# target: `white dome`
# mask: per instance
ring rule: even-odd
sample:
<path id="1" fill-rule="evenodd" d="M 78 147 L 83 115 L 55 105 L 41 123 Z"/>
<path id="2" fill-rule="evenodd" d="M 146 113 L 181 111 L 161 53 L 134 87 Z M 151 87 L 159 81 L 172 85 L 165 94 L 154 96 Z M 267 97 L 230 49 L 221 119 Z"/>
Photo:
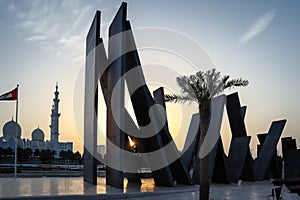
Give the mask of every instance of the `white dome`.
<path id="1" fill-rule="evenodd" d="M 44 141 L 44 132 L 40 129 L 39 128 L 35 129 L 32 133 L 32 140 L 35 141 Z"/>
<path id="2" fill-rule="evenodd" d="M 21 129 L 20 125 L 15 122 L 15 121 L 12 120 L 8 122 L 3 126 L 3 136 L 7 138 L 16 136 L 16 134 L 19 139 L 21 136 Z"/>

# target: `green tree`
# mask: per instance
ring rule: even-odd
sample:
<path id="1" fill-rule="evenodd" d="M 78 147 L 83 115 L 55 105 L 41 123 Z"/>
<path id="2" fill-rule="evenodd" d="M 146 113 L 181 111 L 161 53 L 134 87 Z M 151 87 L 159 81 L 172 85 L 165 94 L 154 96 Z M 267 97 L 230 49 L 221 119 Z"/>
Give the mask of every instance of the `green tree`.
<path id="1" fill-rule="evenodd" d="M 229 80 L 229 75 L 221 76 L 220 72 L 216 71 L 216 69 L 212 69 L 204 72 L 199 71 L 195 74 L 187 76 L 181 76 L 176 78 L 177 83 L 181 90 L 182 94 L 179 95 L 175 94 L 165 94 L 165 99 L 166 101 L 178 103 L 195 102 L 198 104 L 198 109 L 200 116 L 201 126 L 199 127 L 200 135 L 199 142 L 200 146 L 201 146 L 207 133 L 210 121 L 211 109 L 211 99 L 217 95 L 223 92 L 225 89 L 235 87 L 242 87 L 247 86 L 249 82 L 246 80 L 241 79 L 243 78 Z M 200 191 L 199 199 L 204 200 L 208 200 L 209 198 L 210 181 L 209 178 L 209 154 L 202 158 L 201 157 L 200 166 L 200 184 L 199 193 Z"/>

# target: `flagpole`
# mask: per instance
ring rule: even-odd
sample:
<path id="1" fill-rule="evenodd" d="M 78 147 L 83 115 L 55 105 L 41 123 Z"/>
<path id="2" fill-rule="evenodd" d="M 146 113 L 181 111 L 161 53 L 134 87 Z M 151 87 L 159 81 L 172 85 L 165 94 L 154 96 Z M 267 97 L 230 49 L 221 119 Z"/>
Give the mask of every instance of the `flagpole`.
<path id="1" fill-rule="evenodd" d="M 16 126 L 15 141 L 15 154 L 14 159 L 15 157 L 14 162 L 14 178 L 17 178 L 17 148 L 18 140 L 17 136 L 18 128 L 18 95 L 19 91 L 17 90 L 16 108 Z M 17 88 L 18 90 L 19 85 L 18 83 Z"/>

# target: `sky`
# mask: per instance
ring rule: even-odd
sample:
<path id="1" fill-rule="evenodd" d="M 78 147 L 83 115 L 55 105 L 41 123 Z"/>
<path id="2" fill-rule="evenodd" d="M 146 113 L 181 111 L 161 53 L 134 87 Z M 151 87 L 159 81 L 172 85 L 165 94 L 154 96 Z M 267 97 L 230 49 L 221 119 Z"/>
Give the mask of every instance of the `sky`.
<path id="1" fill-rule="evenodd" d="M 159 30 L 171 31 L 176 36 L 168 38 L 174 48 L 184 49 L 191 55 L 198 55 L 188 43 L 175 41 L 181 35 L 202 48 L 214 66 L 196 66 L 201 70 L 213 67 L 233 78 L 242 77 L 250 81 L 249 87 L 227 91 L 227 93 L 238 91 L 242 105 L 248 105 L 245 121 L 248 135 L 252 136 L 251 144 L 251 151 L 255 154 L 257 139 L 256 134 L 267 132 L 272 121 L 280 119 L 287 119 L 287 123 L 282 136 L 291 136 L 297 139 L 298 147 L 300 146 L 299 124 L 300 112 L 298 87 L 300 83 L 299 75 L 300 51 L 300 24 L 299 1 L 235 1 L 185 1 L 171 0 L 135 1 L 128 1 L 128 17 L 134 30 L 134 34 L 138 35 L 138 30 L 153 27 Z M 13 1 L 0 0 L 0 72 L 1 76 L 0 89 L 1 94 L 13 89 L 19 83 L 19 122 L 22 128 L 22 138 L 31 138 L 31 132 L 39 126 L 45 133 L 45 138 L 50 139 L 50 113 L 56 82 L 58 82 L 60 94 L 60 141 L 74 141 L 74 150 L 82 151 L 82 133 L 81 129 L 82 117 L 83 80 L 85 57 L 85 37 L 96 10 L 101 10 L 101 36 L 107 39 L 107 29 L 122 1 L 82 1 L 78 0 L 60 1 L 56 0 L 48 1 Z M 183 74 L 191 73 L 191 69 L 185 71 L 178 66 L 182 59 L 175 60 L 170 57 L 170 52 L 156 51 L 141 51 L 140 55 L 146 77 L 149 82 L 151 90 L 161 86 L 155 79 L 160 76 L 175 80 L 176 76 L 168 76 L 158 70 L 151 70 L 147 75 L 147 63 L 172 66 Z M 170 127 L 177 146 L 182 149 L 191 115 L 197 111 L 197 107 L 193 105 L 173 105 L 167 104 L 167 108 Z M 0 128 L 15 115 L 15 102 L 0 102 Z M 227 120 L 224 114 L 222 133 L 224 145 L 227 152 L 231 136 Z M 156 45 L 161 45 L 165 40 L 158 38 L 152 40 Z M 144 41 L 136 37 L 138 48 L 142 46 Z M 173 115 L 177 112 L 186 113 L 184 117 Z M 105 144 L 104 139 L 100 137 L 98 144 Z M 179 131 L 178 122 L 184 129 Z M 167 93 L 177 89 L 172 87 Z M 147 38 L 151 43 L 151 35 Z M 104 124 L 102 119 L 99 124 Z"/>

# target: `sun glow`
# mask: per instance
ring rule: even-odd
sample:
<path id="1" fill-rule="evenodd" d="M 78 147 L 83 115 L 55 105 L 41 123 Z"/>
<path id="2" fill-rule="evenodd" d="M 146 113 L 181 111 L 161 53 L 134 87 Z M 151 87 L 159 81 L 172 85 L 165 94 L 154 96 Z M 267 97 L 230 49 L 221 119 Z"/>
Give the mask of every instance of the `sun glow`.
<path id="1" fill-rule="evenodd" d="M 130 146 L 133 147 L 135 144 L 129 136 L 128 137 Z"/>

